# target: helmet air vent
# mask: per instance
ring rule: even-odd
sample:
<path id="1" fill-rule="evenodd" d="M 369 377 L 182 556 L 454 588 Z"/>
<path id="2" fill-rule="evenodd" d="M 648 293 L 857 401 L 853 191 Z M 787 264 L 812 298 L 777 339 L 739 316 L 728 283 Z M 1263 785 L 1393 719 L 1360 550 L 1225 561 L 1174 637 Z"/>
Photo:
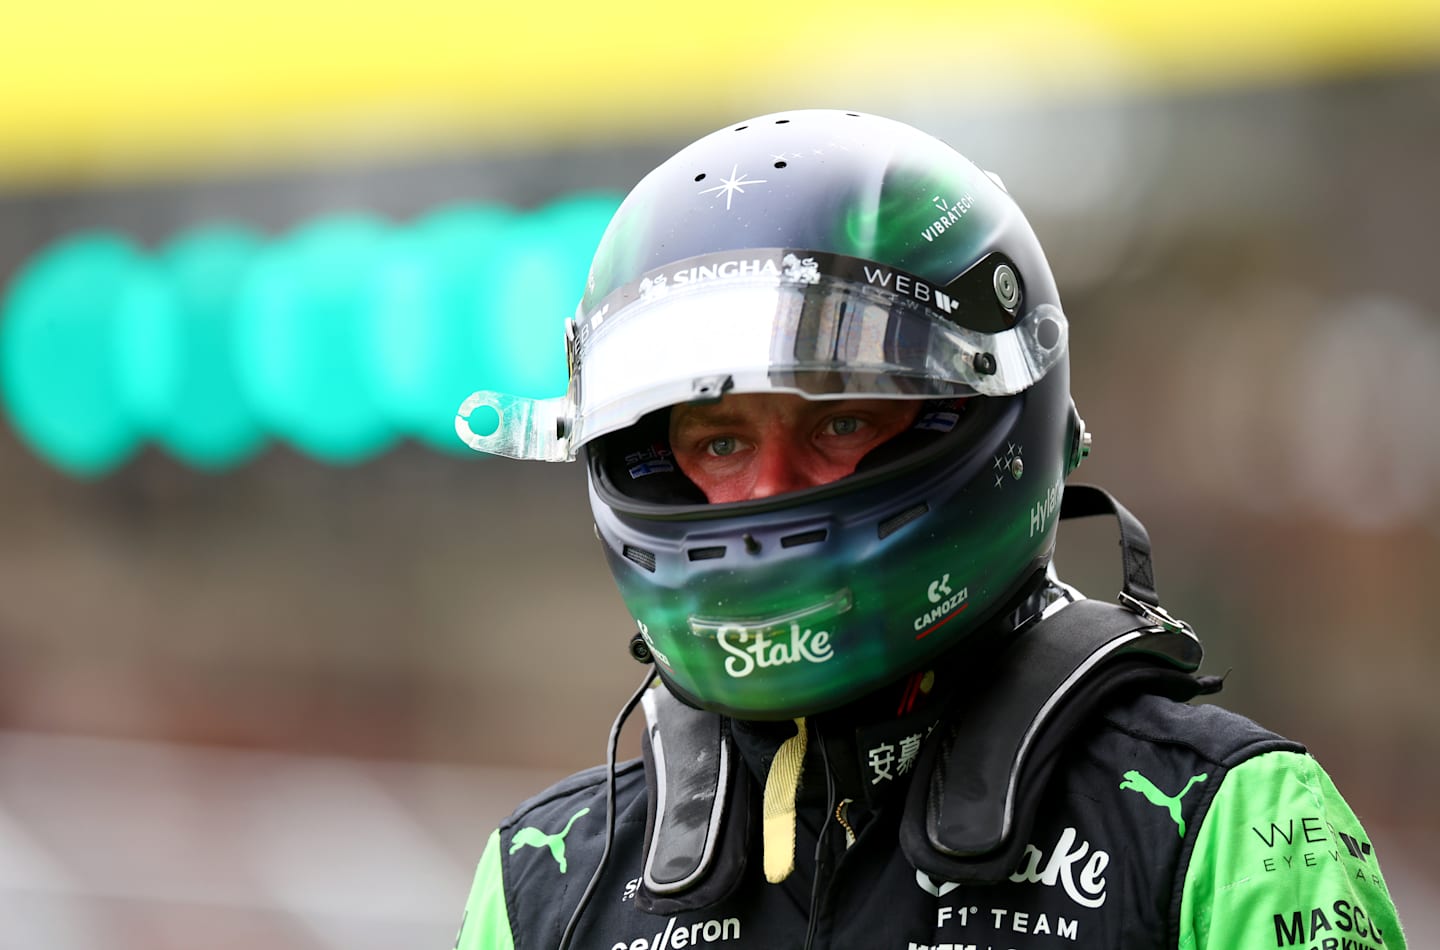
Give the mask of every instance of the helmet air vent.
<path id="1" fill-rule="evenodd" d="M 654 553 L 631 545 L 627 544 L 623 548 L 622 555 L 652 573 L 656 571 L 656 558 Z"/>
<path id="2" fill-rule="evenodd" d="M 723 558 L 726 553 L 726 547 L 722 545 L 718 546 L 712 546 L 692 548 L 687 551 L 688 559 L 693 562 L 698 561 L 717 559 Z"/>
<path id="3" fill-rule="evenodd" d="M 884 539 L 902 527 L 924 515 L 930 510 L 928 503 L 922 502 L 880 521 L 878 528 L 878 539 Z"/>
<path id="4" fill-rule="evenodd" d="M 828 537 L 828 530 L 823 528 L 784 536 L 780 540 L 782 548 L 788 548 L 822 542 Z"/>

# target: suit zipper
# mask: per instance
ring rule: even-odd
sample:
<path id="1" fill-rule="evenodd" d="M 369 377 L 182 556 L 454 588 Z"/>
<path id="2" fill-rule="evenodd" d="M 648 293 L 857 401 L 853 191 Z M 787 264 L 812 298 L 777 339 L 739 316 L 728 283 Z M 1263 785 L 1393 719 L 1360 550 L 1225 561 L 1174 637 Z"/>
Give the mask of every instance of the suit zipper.
<path id="1" fill-rule="evenodd" d="M 848 806 L 852 803 L 854 799 L 844 798 L 836 805 L 832 815 L 844 830 L 847 850 L 855 844 L 856 838 L 855 832 L 847 819 Z"/>

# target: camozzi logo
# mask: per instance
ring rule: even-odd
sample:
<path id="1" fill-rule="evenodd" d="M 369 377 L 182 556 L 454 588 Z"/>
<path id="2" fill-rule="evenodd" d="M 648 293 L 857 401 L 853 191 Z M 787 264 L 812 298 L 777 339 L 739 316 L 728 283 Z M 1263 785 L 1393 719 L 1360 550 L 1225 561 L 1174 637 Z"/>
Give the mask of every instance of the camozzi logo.
<path id="1" fill-rule="evenodd" d="M 928 601 L 935 606 L 911 620 L 913 629 L 918 632 L 916 639 L 920 639 L 947 620 L 965 606 L 968 600 L 968 587 L 962 587 L 956 590 L 951 585 L 949 573 L 945 573 L 940 579 L 931 582 L 928 586 L 926 593 Z"/>
<path id="2" fill-rule="evenodd" d="M 799 663 L 817 664 L 829 661 L 834 655 L 829 632 L 802 628 L 798 622 L 791 622 L 787 635 L 783 630 L 765 629 L 753 629 L 734 624 L 722 625 L 717 631 L 717 644 L 729 655 L 724 663 L 725 673 L 734 678 L 746 678 L 758 668 L 763 669 Z"/>

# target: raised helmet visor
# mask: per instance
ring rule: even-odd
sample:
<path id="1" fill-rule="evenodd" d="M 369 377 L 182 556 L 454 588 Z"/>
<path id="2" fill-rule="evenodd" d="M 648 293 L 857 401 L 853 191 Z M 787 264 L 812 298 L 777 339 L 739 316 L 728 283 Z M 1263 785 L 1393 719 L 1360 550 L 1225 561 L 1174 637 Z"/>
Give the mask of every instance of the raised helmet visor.
<path id="1" fill-rule="evenodd" d="M 719 398 L 726 392 L 794 392 L 814 398 L 903 398 L 1015 394 L 1031 387 L 1065 356 L 1068 333 L 1066 317 L 1053 303 L 1017 308 L 1013 324 L 1000 330 L 967 326 L 966 315 L 979 309 L 967 296 L 979 282 L 957 280 L 943 288 L 891 267 L 841 255 L 785 248 L 768 248 L 702 255 L 656 269 L 611 293 L 589 313 L 580 315 L 568 335 L 572 379 L 567 394 L 542 400 L 478 390 L 463 402 L 456 419 L 456 434 L 474 450 L 523 459 L 570 461 L 583 443 L 631 424 L 650 411 L 690 401 Z M 498 428 L 486 436 L 469 425 L 472 412 L 488 406 L 499 416 Z M 984 306 L 993 313 L 993 295 Z"/>

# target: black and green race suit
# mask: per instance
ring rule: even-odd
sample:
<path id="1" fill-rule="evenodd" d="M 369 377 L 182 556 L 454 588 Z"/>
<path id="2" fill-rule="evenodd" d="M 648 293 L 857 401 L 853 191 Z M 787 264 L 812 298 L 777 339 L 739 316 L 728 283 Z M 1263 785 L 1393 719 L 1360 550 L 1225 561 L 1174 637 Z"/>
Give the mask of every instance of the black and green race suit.
<path id="1" fill-rule="evenodd" d="M 1121 700 L 1077 731 L 1042 793 L 1022 860 L 1008 879 L 985 885 L 953 884 L 916 871 L 897 845 L 904 795 L 890 793 L 907 782 L 905 737 L 854 750 L 865 794 L 844 807 L 813 745 L 805 760 L 795 873 L 777 885 L 764 881 L 756 833 L 738 886 L 715 903 L 665 916 L 643 913 L 636 905 L 646 833 L 646 782 L 638 761 L 619 768 L 614 849 L 572 942 L 585 950 L 768 950 L 809 947 L 839 950 L 1279 950 L 1404 950 L 1403 934 L 1374 852 L 1359 821 L 1319 764 L 1301 748 L 1215 705 L 1191 705 L 1149 695 Z M 573 776 L 524 804 L 492 834 L 482 856 L 456 946 L 462 950 L 553 950 L 601 857 L 605 811 L 605 775 L 595 769 Z M 761 776 L 776 745 L 752 734 L 741 747 L 750 771 Z"/>

